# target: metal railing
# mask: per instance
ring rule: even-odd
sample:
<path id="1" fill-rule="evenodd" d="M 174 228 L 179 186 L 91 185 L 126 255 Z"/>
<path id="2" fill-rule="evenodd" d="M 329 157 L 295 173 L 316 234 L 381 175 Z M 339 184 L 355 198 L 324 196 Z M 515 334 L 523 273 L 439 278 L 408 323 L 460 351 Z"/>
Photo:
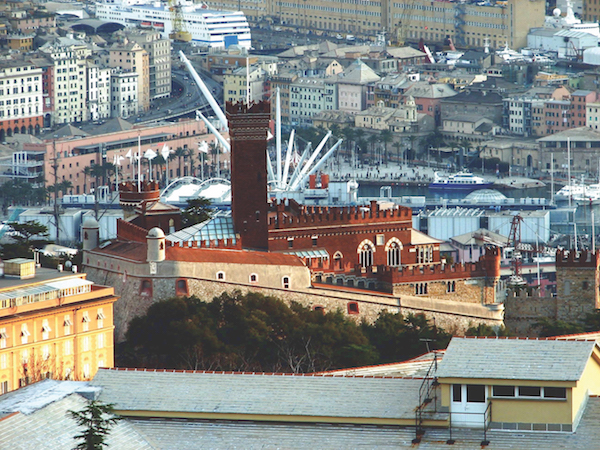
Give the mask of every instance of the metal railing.
<path id="1" fill-rule="evenodd" d="M 483 415 L 483 439 L 480 444 L 482 447 L 487 446 L 491 443 L 490 442 L 487 437 L 487 432 L 492 422 L 492 401 L 490 400 L 484 412 L 480 413 L 460 412 L 456 412 L 453 414 L 468 415 L 472 415 L 479 416 Z M 452 430 L 452 411 L 449 414 L 449 439 L 445 442 L 449 445 L 453 445 L 456 441 L 453 437 Z"/>
<path id="2" fill-rule="evenodd" d="M 434 405 L 434 412 L 437 412 L 437 388 L 439 384 L 436 377 L 434 375 L 437 370 L 437 353 L 434 353 L 434 358 L 419 388 L 419 403 L 415 413 L 415 439 L 412 440 L 413 444 L 418 444 L 425 433 L 423 426 L 423 413 L 426 407 L 433 401 Z"/>

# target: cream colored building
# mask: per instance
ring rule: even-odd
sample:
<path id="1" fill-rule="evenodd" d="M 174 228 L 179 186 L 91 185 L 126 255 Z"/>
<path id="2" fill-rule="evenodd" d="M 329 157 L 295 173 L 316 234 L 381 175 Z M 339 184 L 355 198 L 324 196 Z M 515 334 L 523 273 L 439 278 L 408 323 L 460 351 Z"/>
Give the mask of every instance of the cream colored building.
<path id="1" fill-rule="evenodd" d="M 220 8 L 240 9 L 250 18 L 270 17 L 274 22 L 315 32 L 341 32 L 372 37 L 384 29 L 388 30 L 388 37 L 402 42 L 406 40 L 417 41 L 422 38 L 427 42 L 441 42 L 449 35 L 457 45 L 469 47 L 483 47 L 485 38 L 489 39 L 490 45 L 494 48 L 501 48 L 506 42 L 512 49 L 527 46 L 527 35 L 530 28 L 543 27 L 545 15 L 545 2 L 541 0 L 510 0 L 490 2 L 491 6 L 453 2 L 422 0 L 400 1 L 384 1 L 364 0 L 350 3 L 337 0 L 308 0 L 300 2 L 285 2 L 277 0 L 267 0 L 264 9 L 255 3 L 233 0 L 225 0 L 219 3 Z"/>
<path id="2" fill-rule="evenodd" d="M 586 103 L 586 122 L 587 126 L 595 130 L 598 130 L 600 125 L 600 103 L 593 102 L 595 103 Z"/>
<path id="3" fill-rule="evenodd" d="M 171 93 L 171 41 L 168 39 L 163 39 L 160 33 L 156 32 L 144 32 L 142 33 L 132 33 L 128 34 L 127 39 L 138 44 L 148 53 L 149 65 L 149 96 L 151 101 L 155 99 L 169 97 Z"/>
<path id="4" fill-rule="evenodd" d="M 248 98 L 252 102 L 256 102 L 262 100 L 265 93 L 264 87 L 267 74 L 261 67 L 253 66 L 248 68 L 241 67 L 233 71 L 229 74 L 224 75 L 223 88 L 224 101 L 234 103 L 241 102 L 246 103 Z"/>
<path id="5" fill-rule="evenodd" d="M 118 68 L 125 72 L 134 72 L 139 75 L 137 81 L 138 83 L 138 103 L 140 111 L 145 111 L 149 109 L 150 95 L 150 79 L 149 58 L 148 53 L 138 43 L 128 43 L 124 44 L 119 44 L 109 49 L 109 66 L 112 68 Z"/>
<path id="6" fill-rule="evenodd" d="M 68 47 L 52 46 L 40 49 L 46 56 L 54 62 L 54 114 L 53 123 L 58 124 L 88 121 L 88 109 L 86 104 L 87 96 L 87 89 L 86 58 L 92 55 L 92 50 L 84 45 L 72 45 Z"/>

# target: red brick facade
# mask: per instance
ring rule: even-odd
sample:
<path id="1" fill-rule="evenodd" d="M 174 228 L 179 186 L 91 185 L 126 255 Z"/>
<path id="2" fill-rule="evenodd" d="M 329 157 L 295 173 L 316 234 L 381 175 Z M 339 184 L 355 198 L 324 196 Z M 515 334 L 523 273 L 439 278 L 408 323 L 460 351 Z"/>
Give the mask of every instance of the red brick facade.
<path id="1" fill-rule="evenodd" d="M 267 169 L 266 162 L 267 132 L 269 128 L 270 112 L 270 106 L 268 102 L 260 102 L 249 107 L 245 105 L 227 103 L 226 108 L 230 131 L 231 147 L 231 171 L 232 213 L 235 231 L 240 235 L 243 247 L 262 250 L 268 250 L 267 209 Z"/>

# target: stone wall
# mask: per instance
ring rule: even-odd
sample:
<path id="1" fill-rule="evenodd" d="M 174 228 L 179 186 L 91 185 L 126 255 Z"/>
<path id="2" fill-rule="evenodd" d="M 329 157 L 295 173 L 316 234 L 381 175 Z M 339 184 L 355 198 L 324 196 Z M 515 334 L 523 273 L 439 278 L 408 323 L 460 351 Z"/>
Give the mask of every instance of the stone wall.
<path id="1" fill-rule="evenodd" d="M 321 307 L 327 310 L 339 309 L 355 320 L 375 321 L 381 311 L 409 313 L 424 313 L 429 318 L 435 320 L 436 325 L 454 333 L 463 333 L 468 327 L 482 323 L 493 326 L 502 325 L 502 310 L 475 303 L 462 303 L 431 298 L 424 298 L 408 295 L 400 297 L 376 293 L 343 291 L 333 288 L 286 289 L 270 288 L 227 282 L 195 278 L 187 278 L 187 293 L 208 301 L 224 292 L 230 292 L 237 290 L 244 292 L 252 291 L 280 298 L 288 303 L 294 301 L 312 308 Z M 104 269 L 89 267 L 85 269 L 90 280 L 106 285 L 115 287 L 115 293 L 121 297 L 114 306 L 115 342 L 124 341 L 127 324 L 136 316 L 143 315 L 153 302 L 174 297 L 176 293 L 176 277 L 153 278 L 151 293 L 147 294 L 141 293 L 141 283 L 144 277 L 127 275 L 125 280 L 122 274 Z M 354 301 L 358 308 L 358 313 L 350 312 L 347 305 Z"/>

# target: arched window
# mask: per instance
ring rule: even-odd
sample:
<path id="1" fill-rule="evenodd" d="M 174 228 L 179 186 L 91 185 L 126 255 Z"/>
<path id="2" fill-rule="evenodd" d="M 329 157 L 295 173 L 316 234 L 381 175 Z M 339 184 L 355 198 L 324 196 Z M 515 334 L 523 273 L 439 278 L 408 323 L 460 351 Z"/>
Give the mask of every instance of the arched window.
<path id="1" fill-rule="evenodd" d="M 282 279 L 282 285 L 284 289 L 289 289 L 290 287 L 290 278 L 288 276 L 284 276 Z"/>
<path id="2" fill-rule="evenodd" d="M 225 280 L 225 272 L 221 271 L 220 271 L 218 272 L 217 272 L 216 276 L 217 280 Z"/>
<path id="3" fill-rule="evenodd" d="M 334 255 L 333 258 L 334 266 L 334 270 L 342 270 L 343 268 L 343 255 L 341 252 L 337 251 Z"/>
<path id="4" fill-rule="evenodd" d="M 358 248 L 359 260 L 359 264 L 364 268 L 373 266 L 373 260 L 374 256 L 375 248 L 374 244 L 368 240 L 364 240 Z"/>
<path id="5" fill-rule="evenodd" d="M 403 247 L 401 242 L 397 238 L 393 238 L 388 241 L 385 248 L 387 259 L 387 265 L 393 267 L 397 267 L 401 265 L 401 252 Z"/>
<path id="6" fill-rule="evenodd" d="M 252 274 L 251 274 L 249 278 L 251 284 L 252 283 L 257 283 L 258 281 L 258 275 L 254 273 Z"/>

